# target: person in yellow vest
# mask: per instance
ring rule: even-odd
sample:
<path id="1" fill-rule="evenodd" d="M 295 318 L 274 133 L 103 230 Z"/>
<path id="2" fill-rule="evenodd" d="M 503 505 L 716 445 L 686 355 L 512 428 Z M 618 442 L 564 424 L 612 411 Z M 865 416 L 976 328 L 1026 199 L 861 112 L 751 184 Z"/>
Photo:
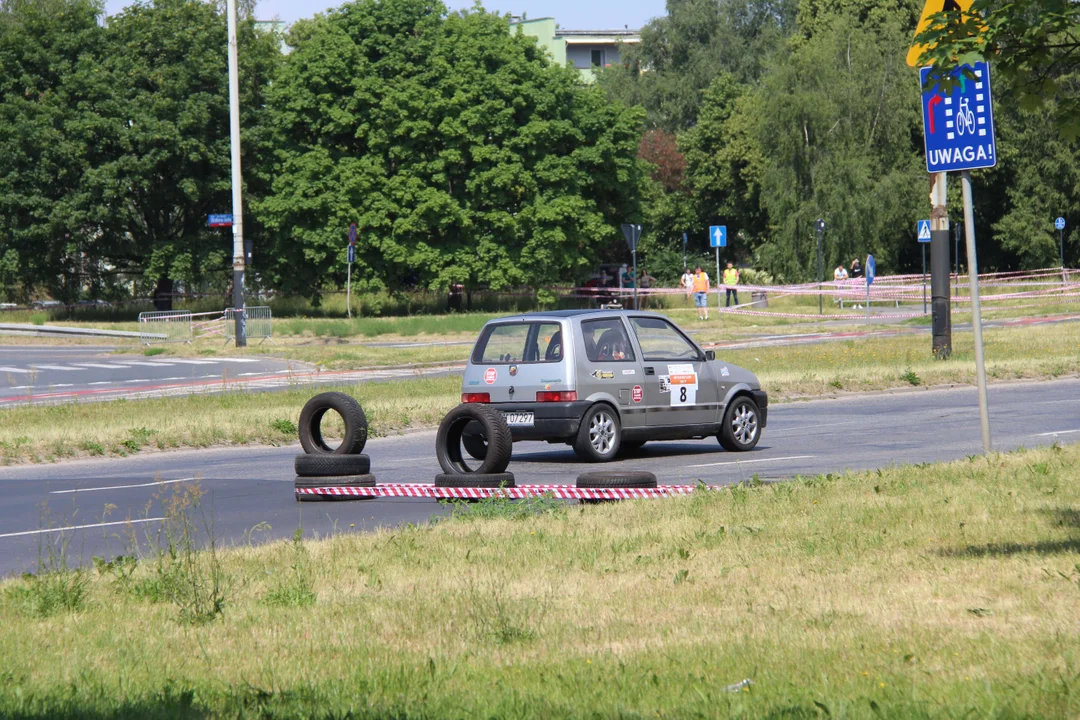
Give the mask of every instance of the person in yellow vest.
<path id="1" fill-rule="evenodd" d="M 737 289 L 737 285 L 739 281 L 739 271 L 733 267 L 733 263 L 728 262 L 726 268 L 723 272 L 722 279 L 726 290 L 725 307 L 730 306 L 733 297 L 736 307 L 739 303 Z"/>
<path id="2" fill-rule="evenodd" d="M 693 293 L 699 319 L 708 320 L 708 308 L 707 301 L 710 283 L 708 275 L 704 272 L 700 266 L 697 266 L 694 274 L 691 288 Z"/>

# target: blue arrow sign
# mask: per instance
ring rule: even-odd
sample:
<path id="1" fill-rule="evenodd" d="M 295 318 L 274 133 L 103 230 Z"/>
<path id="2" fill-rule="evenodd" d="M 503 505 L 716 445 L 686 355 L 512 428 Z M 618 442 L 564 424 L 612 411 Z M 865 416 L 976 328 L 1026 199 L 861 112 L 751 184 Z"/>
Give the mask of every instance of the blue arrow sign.
<path id="1" fill-rule="evenodd" d="M 727 246 L 727 233 L 726 226 L 710 226 L 709 231 L 710 247 L 717 248 Z"/>
<path id="2" fill-rule="evenodd" d="M 1062 217 L 1058 217 L 1055 222 L 1055 229 L 1059 230 L 1059 231 L 1064 229 L 1066 225 L 1066 220 Z"/>
<path id="3" fill-rule="evenodd" d="M 351 264 L 355 262 L 355 246 L 350 244 L 347 249 L 347 262 Z"/>
<path id="4" fill-rule="evenodd" d="M 866 281 L 868 286 L 872 284 L 876 276 L 876 263 L 874 258 L 872 255 L 868 255 L 866 260 L 865 269 L 865 273 Z"/>
<path id="5" fill-rule="evenodd" d="M 931 240 L 930 220 L 921 220 L 917 222 L 917 239 L 920 243 L 932 241 Z"/>
<path id="6" fill-rule="evenodd" d="M 927 169 L 930 173 L 967 170 L 994 166 L 997 160 L 993 118 L 989 68 L 986 62 L 980 61 L 971 66 L 965 65 L 976 77 L 973 82 L 956 69 L 952 74 L 960 80 L 947 94 L 936 85 L 922 92 L 922 106 Z M 920 70 L 920 80 L 924 83 L 932 68 L 927 67 Z"/>

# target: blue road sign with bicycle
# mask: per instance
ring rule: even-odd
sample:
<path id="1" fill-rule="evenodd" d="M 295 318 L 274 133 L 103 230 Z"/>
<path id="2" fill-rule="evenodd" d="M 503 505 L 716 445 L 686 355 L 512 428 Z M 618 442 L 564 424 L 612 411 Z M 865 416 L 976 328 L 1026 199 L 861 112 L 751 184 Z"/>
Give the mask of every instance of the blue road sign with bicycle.
<path id="1" fill-rule="evenodd" d="M 1058 217 L 1055 222 L 1055 229 L 1062 230 L 1066 227 L 1066 220 L 1062 217 Z"/>
<path id="2" fill-rule="evenodd" d="M 981 61 L 965 67 L 973 74 L 972 79 L 959 70 L 954 70 L 952 74 L 958 84 L 947 93 L 936 84 L 922 91 L 922 105 L 927 169 L 930 173 L 956 171 L 993 167 L 997 163 L 989 69 L 986 62 Z M 920 70 L 920 79 L 924 84 L 931 68 L 927 67 Z"/>
<path id="3" fill-rule="evenodd" d="M 717 248 L 727 246 L 727 235 L 726 226 L 711 226 L 709 229 L 710 247 Z"/>

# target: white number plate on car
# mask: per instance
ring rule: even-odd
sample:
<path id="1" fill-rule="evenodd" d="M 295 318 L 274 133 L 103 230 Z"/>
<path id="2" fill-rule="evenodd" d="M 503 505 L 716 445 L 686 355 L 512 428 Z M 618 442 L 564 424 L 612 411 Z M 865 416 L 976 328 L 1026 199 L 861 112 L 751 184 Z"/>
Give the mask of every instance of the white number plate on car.
<path id="1" fill-rule="evenodd" d="M 513 427 L 532 427 L 534 424 L 534 412 L 502 412 L 501 414 L 506 421 L 508 426 Z"/>

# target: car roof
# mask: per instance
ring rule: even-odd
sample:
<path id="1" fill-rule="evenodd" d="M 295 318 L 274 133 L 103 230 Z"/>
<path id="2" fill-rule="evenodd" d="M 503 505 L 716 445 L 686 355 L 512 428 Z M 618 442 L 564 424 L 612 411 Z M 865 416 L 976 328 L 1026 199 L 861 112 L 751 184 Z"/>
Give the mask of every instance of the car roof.
<path id="1" fill-rule="evenodd" d="M 664 317 L 656 313 L 624 309 L 620 310 L 612 309 L 571 309 L 542 312 L 525 313 L 493 319 L 490 323 L 509 321 L 524 321 L 548 319 L 579 318 L 584 318 L 588 316 L 593 316 L 597 318 L 632 315 L 637 316 L 643 316 Z"/>

